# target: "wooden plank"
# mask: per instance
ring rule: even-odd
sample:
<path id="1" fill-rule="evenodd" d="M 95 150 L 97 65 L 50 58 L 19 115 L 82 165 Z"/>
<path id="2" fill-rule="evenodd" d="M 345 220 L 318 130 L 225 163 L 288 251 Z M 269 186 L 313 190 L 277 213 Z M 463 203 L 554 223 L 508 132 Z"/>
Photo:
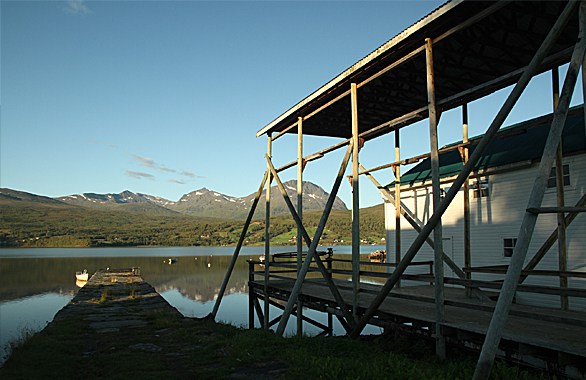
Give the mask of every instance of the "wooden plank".
<path id="1" fill-rule="evenodd" d="M 526 211 L 533 214 L 550 213 L 575 213 L 586 212 L 586 207 L 569 207 L 529 207 Z"/>
<path id="2" fill-rule="evenodd" d="M 510 341 L 535 345 L 586 358 L 586 347 L 583 343 L 583 336 L 586 336 L 586 312 L 566 311 L 522 305 L 513 305 L 512 314 L 503 330 L 503 338 Z M 434 288 L 427 286 L 415 286 L 396 289 L 385 300 L 378 312 L 380 320 L 399 318 L 413 322 L 434 323 Z M 485 334 L 490 321 L 493 306 L 466 297 L 463 289 L 446 288 L 446 317 L 443 326 L 449 326 L 459 330 Z M 303 284 L 302 293 L 303 297 L 324 305 L 335 301 L 323 283 L 313 280 Z M 294 282 L 292 279 L 287 281 L 271 281 L 271 290 L 275 294 L 286 294 L 291 291 Z M 380 287 L 364 284 L 360 307 L 367 307 Z M 349 301 L 352 297 L 352 290 L 350 286 L 339 285 L 342 296 Z M 536 334 L 535 331 L 542 331 L 544 334 Z M 347 283 L 342 280 L 335 280 L 340 283 Z M 262 283 L 258 282 L 258 286 L 262 288 Z M 305 307 L 313 304 L 308 302 Z"/>

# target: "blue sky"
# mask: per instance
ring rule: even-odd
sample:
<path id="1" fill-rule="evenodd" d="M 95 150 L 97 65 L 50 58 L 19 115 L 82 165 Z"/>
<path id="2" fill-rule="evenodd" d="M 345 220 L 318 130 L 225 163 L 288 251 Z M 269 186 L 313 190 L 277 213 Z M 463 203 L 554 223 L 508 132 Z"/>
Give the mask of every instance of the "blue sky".
<path id="1" fill-rule="evenodd" d="M 345 1 L 275 2 L 129 1 L 1 1 L 0 186 L 48 196 L 58 196 L 86 192 L 106 193 L 127 190 L 160 196 L 176 201 L 184 193 L 205 187 L 236 197 L 255 192 L 265 169 L 266 138 L 256 138 L 254 133 L 306 96 L 442 3 L 437 1 Z M 506 123 L 512 123 L 551 111 L 549 74 L 536 78 Z M 498 110 L 509 89 L 470 105 L 471 135 L 482 133 Z M 330 190 L 342 151 L 308 165 L 304 178 Z M 392 134 L 367 144 L 361 154 L 361 162 L 368 168 L 393 160 Z M 430 146 L 411 143 L 429 135 L 423 124 L 402 135 L 403 156 L 427 151 Z M 277 166 L 296 159 L 295 137 L 285 137 L 274 142 L 274 159 Z M 442 130 L 442 125 L 459 124 L 459 109 L 443 114 L 440 126 L 440 145 L 460 139 L 458 127 Z M 361 182 L 361 205 L 369 206 L 382 201 L 376 190 L 366 179 Z M 338 139 L 308 138 L 304 147 L 307 154 L 334 144 Z M 350 206 L 350 186 L 345 181 L 339 196 Z M 383 184 L 393 180 L 390 171 L 376 175 Z M 294 169 L 283 174 L 283 180 L 296 178 Z M 581 91 L 577 92 L 573 104 L 582 103 Z"/>

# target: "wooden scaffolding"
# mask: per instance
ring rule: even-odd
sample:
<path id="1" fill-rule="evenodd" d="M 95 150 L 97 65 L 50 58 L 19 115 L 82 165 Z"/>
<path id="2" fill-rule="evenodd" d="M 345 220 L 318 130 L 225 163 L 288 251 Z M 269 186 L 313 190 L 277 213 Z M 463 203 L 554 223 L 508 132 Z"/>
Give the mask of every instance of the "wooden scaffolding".
<path id="1" fill-rule="evenodd" d="M 586 2 L 566 1 L 483 2 L 456 0 L 445 4 L 390 40 L 261 129 L 256 136 L 268 136 L 267 166 L 211 315 L 215 318 L 254 213 L 266 186 L 266 215 L 264 281 L 250 283 L 264 296 L 264 306 L 251 299 L 250 307 L 251 319 L 257 313 L 265 329 L 277 323 L 276 333 L 282 335 L 291 314 L 295 311 L 299 333 L 303 319 L 300 295 L 309 271 L 317 271 L 330 299 L 324 307 L 339 319 L 349 336 L 357 337 L 366 325 L 376 319 L 383 304 L 405 275 L 405 271 L 425 243 L 434 249 L 433 269 L 423 280 L 433 283 L 435 311 L 433 329 L 438 357 L 445 357 L 444 315 L 446 305 L 444 263 L 460 278 L 450 282 L 463 286 L 469 296 L 486 299 L 487 295 L 480 290 L 483 285 L 471 279 L 470 229 L 468 192 L 469 179 L 483 152 L 495 136 L 532 78 L 547 71 L 552 73 L 554 111 L 550 131 L 518 235 L 518 239 L 484 339 L 474 377 L 479 380 L 488 378 L 510 312 L 515 290 L 557 240 L 560 259 L 559 277 L 563 309 L 567 307 L 568 290 L 565 257 L 565 228 L 578 213 L 586 211 L 583 198 L 573 207 L 564 206 L 562 175 L 558 173 L 558 207 L 542 208 L 542 202 L 550 170 L 558 159 L 557 170 L 561 170 L 561 136 L 573 91 L 581 68 L 583 92 L 585 90 Z M 384 286 L 366 289 L 360 280 L 364 272 L 360 261 L 359 178 L 365 175 L 396 208 L 395 257 L 388 257 L 392 270 L 383 274 Z M 316 252 L 336 196 L 349 165 L 351 165 L 352 219 L 351 293 L 332 277 L 331 261 Z M 297 250 L 294 262 L 288 269 L 296 274 L 281 304 L 270 299 L 269 293 L 277 288 L 269 281 L 279 278 L 279 271 L 271 270 L 275 262 L 270 245 L 270 191 L 273 180 L 277 185 L 298 228 Z M 341 148 L 346 149 L 322 216 L 313 237 L 309 235 L 303 223 L 303 173 L 307 164 Z M 400 167 L 430 157 L 432 175 L 433 213 L 425 225 L 419 225 L 401 202 Z M 462 188 L 464 189 L 465 263 L 461 269 L 444 252 L 442 245 L 442 216 Z M 467 104 L 509 86 L 513 86 L 511 92 L 473 151 L 469 151 Z M 359 152 L 369 140 L 394 132 L 395 161 L 368 170 L 359 163 Z M 400 153 L 400 131 L 427 117 L 429 124 L 429 153 L 404 159 Z M 458 107 L 462 108 L 463 144 L 439 150 L 437 128 L 442 112 Z M 528 265 L 523 267 L 537 218 L 540 213 L 558 214 L 558 225 L 551 237 Z M 464 166 L 448 191 L 440 198 L 439 154 L 448 149 L 460 149 Z M 285 165 L 275 168 L 272 159 L 273 142 L 286 134 L 297 133 L 297 159 Z M 340 139 L 335 145 L 308 155 L 303 152 L 303 136 L 326 136 Z M 297 167 L 297 198 L 295 207 L 280 178 L 281 171 Z M 418 237 L 401 256 L 401 216 L 418 232 Z M 394 192 L 378 183 L 373 173 L 390 168 L 396 179 Z M 569 64 L 560 94 L 558 87 L 558 66 Z M 282 309 L 282 315 L 273 321 L 269 321 L 269 308 L 273 303 Z"/>

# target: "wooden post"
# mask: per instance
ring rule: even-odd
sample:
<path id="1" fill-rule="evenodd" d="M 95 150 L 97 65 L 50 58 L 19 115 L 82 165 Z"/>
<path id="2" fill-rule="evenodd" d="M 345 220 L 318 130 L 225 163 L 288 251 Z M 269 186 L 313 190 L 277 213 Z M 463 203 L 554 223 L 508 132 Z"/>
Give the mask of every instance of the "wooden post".
<path id="1" fill-rule="evenodd" d="M 358 171 L 360 146 L 359 141 L 358 116 L 358 111 L 357 88 L 356 83 L 351 83 L 351 110 L 353 149 L 352 154 L 352 273 L 353 295 L 353 316 L 357 320 L 359 304 L 360 280 L 360 232 L 359 209 L 359 178 Z"/>
<path id="2" fill-rule="evenodd" d="M 394 166 L 395 184 L 395 264 L 399 263 L 401 259 L 401 200 L 400 202 L 401 190 L 400 192 L 401 186 L 400 181 L 401 173 L 400 164 Z M 395 144 L 395 161 L 398 162 L 400 161 L 400 129 L 398 128 L 394 130 Z M 400 280 L 397 284 L 397 287 L 400 287 Z M 390 256 L 390 251 L 386 254 Z"/>
<path id="3" fill-rule="evenodd" d="M 474 374 L 474 380 L 488 379 L 494 359 L 508 315 L 522 268 L 537 219 L 537 215 L 530 212 L 525 212 L 517 240 L 499 297 L 497 304 L 494 311 Z M 558 106 L 555 112 L 549 134 L 545 145 L 538 172 L 533 188 L 529 197 L 527 209 L 540 207 L 544 195 L 547 182 L 561 138 L 572 94 L 577 78 L 580 65 L 583 61 L 586 44 L 583 27 L 581 27 L 578 41 L 574 49 L 562 90 Z M 585 22 L 586 4 L 580 2 L 580 26 Z M 569 8 L 573 6 L 570 2 L 560 17 L 562 19 Z M 558 21 L 551 31 L 556 28 Z"/>
<path id="4" fill-rule="evenodd" d="M 471 249 L 470 226 L 470 212 L 469 189 L 469 181 L 467 178 L 463 185 L 463 195 L 464 217 L 464 267 L 469 268 L 472 266 L 471 261 Z M 464 144 L 469 144 L 468 121 L 468 109 L 467 104 L 463 104 L 462 107 L 463 142 Z M 466 164 L 469 158 L 469 147 L 466 145 L 463 149 L 463 163 Z M 471 295 L 471 288 L 466 286 L 466 294 L 469 298 Z M 471 272 L 465 272 L 467 281 L 471 279 Z"/>
<path id="5" fill-rule="evenodd" d="M 317 246 L 322 235 L 342 180 L 347 167 L 352 149 L 352 143 L 350 143 L 340 167 L 330 195 L 327 201 L 319 223 L 310 246 L 308 250 L 307 255 L 293 287 L 277 329 L 275 334 L 282 336 L 288 320 L 298 296 L 305 277 L 309 269 L 310 264 L 316 251 Z M 356 323 L 350 313 L 348 322 L 353 329 Z M 344 309 L 345 305 L 338 302 L 338 306 L 346 313 Z"/>
<path id="6" fill-rule="evenodd" d="M 433 61 L 433 53 L 432 42 L 430 38 L 425 38 L 427 83 L 429 118 L 430 146 L 431 152 L 431 164 L 434 214 L 437 211 L 441 202 L 440 191 L 439 154 L 438 150 L 437 119 L 437 111 L 435 97 L 435 83 Z M 444 318 L 444 264 L 442 258 L 443 249 L 442 228 L 442 223 L 440 218 L 435 226 L 433 231 L 435 247 L 434 248 L 434 268 L 435 290 L 435 314 L 436 320 L 435 327 L 436 355 L 441 359 L 445 359 L 445 340 L 442 330 L 442 325 Z"/>
<path id="7" fill-rule="evenodd" d="M 411 262 L 421 247 L 426 241 L 433 229 L 455 197 L 465 181 L 494 137 L 535 73 L 551 47 L 564 28 L 566 22 L 574 10 L 576 3 L 569 2 L 529 64 L 525 68 L 521 76 L 487 130 L 470 156 L 469 160 L 451 186 L 438 210 L 433 214 L 406 252 L 396 269 L 387 280 L 352 332 L 351 337 L 355 338 L 359 336 L 362 330 L 390 292 L 407 267 Z"/>
<path id="8" fill-rule="evenodd" d="M 249 297 L 248 301 L 249 305 L 249 329 L 254 329 L 254 304 L 255 306 L 254 293 L 250 285 L 254 280 L 254 263 L 251 261 L 249 261 Z"/>
<path id="9" fill-rule="evenodd" d="M 264 254 L 265 252 L 264 269 L 264 305 L 263 326 L 265 330 L 269 330 L 269 314 L 270 306 L 268 294 L 268 288 L 270 269 L 270 203 L 271 191 L 272 175 L 269 174 L 269 180 L 267 184 L 265 195 L 266 195 L 265 220 L 265 247 Z M 267 155 L 272 158 L 272 141 L 271 134 L 268 134 L 267 143 Z M 267 165 L 267 170 L 270 173 L 270 169 Z"/>
<path id="10" fill-rule="evenodd" d="M 298 134 L 297 179 L 297 213 L 302 224 L 303 219 L 302 215 L 303 213 L 303 139 L 303 118 L 298 116 Z M 302 265 L 303 236 L 299 228 L 297 230 L 296 242 L 297 246 L 297 274 L 299 275 Z M 302 337 L 303 321 L 302 305 L 300 300 L 298 300 L 297 307 L 297 335 Z"/>
<path id="11" fill-rule="evenodd" d="M 567 256 L 566 233 L 565 217 L 563 213 L 557 213 L 558 249 L 558 254 L 559 272 L 567 272 Z M 563 150 L 561 139 L 556 154 L 556 162 L 555 167 L 556 177 L 557 207 L 564 207 L 564 190 L 563 167 Z M 559 103 L 559 72 L 557 67 L 552 69 L 552 87 L 553 107 L 554 113 Z M 560 294 L 560 305 L 562 310 L 567 310 L 569 306 L 569 300 L 567 294 Z M 559 281 L 561 288 L 567 288 L 569 279 L 565 276 L 560 276 Z"/>
<path id="12" fill-rule="evenodd" d="M 238 257 L 241 248 L 244 242 L 247 231 L 255 212 L 265 184 L 269 176 L 269 171 L 266 171 L 260 185 L 246 220 L 238 242 L 236 246 L 235 250 L 219 292 L 212 311 L 209 316 L 213 319 L 215 319 L 221 302 Z"/>

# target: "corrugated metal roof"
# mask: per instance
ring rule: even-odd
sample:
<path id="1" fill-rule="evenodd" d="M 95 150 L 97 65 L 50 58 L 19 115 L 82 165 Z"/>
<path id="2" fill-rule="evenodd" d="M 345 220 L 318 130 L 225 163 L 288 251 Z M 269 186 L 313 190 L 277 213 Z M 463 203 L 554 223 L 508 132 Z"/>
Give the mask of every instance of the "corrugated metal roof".
<path id="1" fill-rule="evenodd" d="M 425 69 L 425 52 L 423 48 L 425 37 L 434 40 L 434 68 L 437 100 L 439 105 L 446 110 L 477 99 L 516 82 L 520 75 L 520 70 L 527 65 L 567 3 L 563 1 L 546 2 L 542 1 L 503 2 L 459 0 L 446 3 L 402 32 L 362 59 L 284 113 L 259 131 L 257 135 L 280 132 L 294 125 L 299 116 L 304 117 L 304 134 L 347 138 L 351 136 L 351 117 L 349 95 L 350 83 L 358 83 L 358 106 L 359 132 L 364 132 L 405 115 L 415 115 L 403 124 L 407 125 L 427 116 L 427 95 Z M 551 49 L 549 56 L 540 68 L 542 72 L 569 61 L 571 50 L 576 41 L 578 32 L 577 11 L 573 18 L 568 22 L 561 36 Z M 372 138 L 389 131 L 385 130 L 365 137 Z"/>
<path id="2" fill-rule="evenodd" d="M 553 117 L 553 114 L 549 114 L 501 129 L 494 140 L 490 144 L 475 167 L 475 171 L 488 169 L 526 161 L 536 162 L 540 161 Z M 586 136 L 584 126 L 584 114 L 583 105 L 569 109 L 562 137 L 562 144 L 564 156 L 579 152 L 586 152 Z M 462 159 L 457 149 L 443 153 L 439 155 L 440 173 L 440 178 L 451 177 L 459 174 L 463 167 Z M 431 181 L 431 164 L 430 159 L 426 159 L 401 176 L 401 184 L 414 185 L 426 181 Z M 482 136 L 478 136 L 471 139 L 470 153 L 471 155 Z M 460 141 L 452 145 L 463 143 Z M 389 186 L 394 185 L 394 181 Z"/>

